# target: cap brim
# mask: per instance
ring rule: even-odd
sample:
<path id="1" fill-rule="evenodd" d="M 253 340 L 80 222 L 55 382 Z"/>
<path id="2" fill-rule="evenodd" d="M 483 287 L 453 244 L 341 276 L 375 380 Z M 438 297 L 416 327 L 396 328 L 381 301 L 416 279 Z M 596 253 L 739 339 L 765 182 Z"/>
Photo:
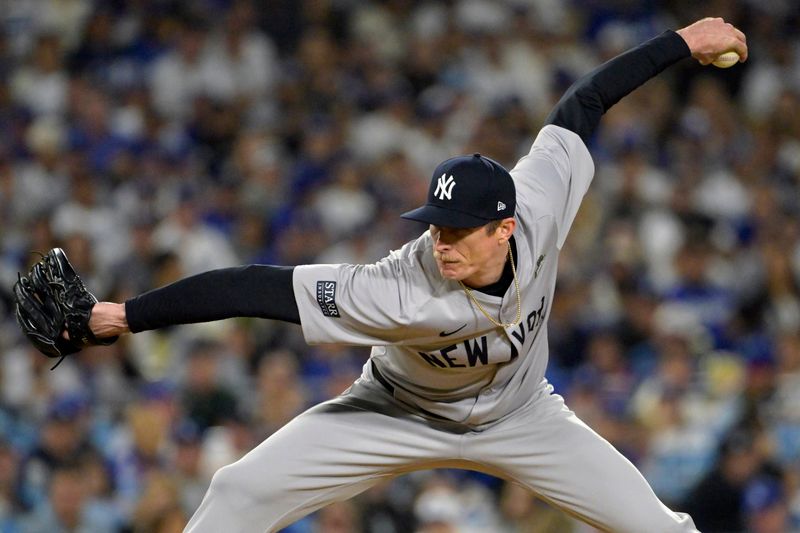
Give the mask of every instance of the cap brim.
<path id="1" fill-rule="evenodd" d="M 443 227 L 466 228 L 479 227 L 491 222 L 491 219 L 485 219 L 461 212 L 448 209 L 433 205 L 426 205 L 402 214 L 401 218 L 417 221 Z"/>

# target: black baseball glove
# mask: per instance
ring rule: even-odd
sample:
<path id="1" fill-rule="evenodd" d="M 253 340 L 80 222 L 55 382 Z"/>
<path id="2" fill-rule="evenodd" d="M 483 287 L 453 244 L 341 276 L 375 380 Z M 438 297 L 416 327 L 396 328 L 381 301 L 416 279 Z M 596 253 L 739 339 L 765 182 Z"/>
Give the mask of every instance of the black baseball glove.
<path id="1" fill-rule="evenodd" d="M 89 328 L 89 321 L 92 309 L 98 300 L 85 287 L 82 281 L 69 262 L 63 250 L 55 247 L 33 265 L 26 276 L 19 275 L 13 289 L 15 302 L 15 313 L 17 321 L 24 333 L 38 350 L 49 357 L 61 358 L 53 368 L 61 362 L 66 355 L 77 352 L 89 345 L 109 345 L 116 341 L 118 337 L 96 338 Z M 69 333 L 69 339 L 64 338 L 62 334 L 65 329 Z"/>

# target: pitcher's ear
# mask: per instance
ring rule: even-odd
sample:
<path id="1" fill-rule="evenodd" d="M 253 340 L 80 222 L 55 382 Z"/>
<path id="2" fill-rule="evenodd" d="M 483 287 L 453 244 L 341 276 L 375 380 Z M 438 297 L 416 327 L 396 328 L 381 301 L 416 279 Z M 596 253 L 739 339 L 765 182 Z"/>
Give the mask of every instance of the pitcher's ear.
<path id="1" fill-rule="evenodd" d="M 513 233 L 516 225 L 516 220 L 512 217 L 510 217 L 502 220 L 498 228 L 497 235 L 501 239 L 501 244 L 509 239 Z"/>

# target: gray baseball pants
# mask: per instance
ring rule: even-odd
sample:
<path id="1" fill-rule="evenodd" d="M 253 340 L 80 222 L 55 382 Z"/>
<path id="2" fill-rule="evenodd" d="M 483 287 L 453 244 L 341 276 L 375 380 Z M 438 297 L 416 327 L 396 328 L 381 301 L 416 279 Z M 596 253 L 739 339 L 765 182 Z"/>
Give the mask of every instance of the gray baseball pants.
<path id="1" fill-rule="evenodd" d="M 374 484 L 411 471 L 442 467 L 477 470 L 519 483 L 565 511 L 603 530 L 630 533 L 697 532 L 690 516 L 669 510 L 657 497 L 635 466 L 574 415 L 545 382 L 542 394 L 484 431 L 476 432 L 455 424 L 433 422 L 408 411 L 396 402 L 380 384 L 361 378 L 344 395 L 307 410 L 236 462 L 220 469 L 214 476 L 205 497 L 184 531 L 192 533 L 253 533 L 274 532 L 331 503 L 353 497 Z"/>

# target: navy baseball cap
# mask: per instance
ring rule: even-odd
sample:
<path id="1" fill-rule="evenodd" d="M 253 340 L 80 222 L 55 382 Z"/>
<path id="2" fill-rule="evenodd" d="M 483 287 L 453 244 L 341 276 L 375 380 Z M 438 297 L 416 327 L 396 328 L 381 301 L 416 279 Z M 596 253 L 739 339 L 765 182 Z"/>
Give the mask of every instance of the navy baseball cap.
<path id="1" fill-rule="evenodd" d="M 451 158 L 438 165 L 433 173 L 428 193 L 427 203 L 423 206 L 400 215 L 403 218 L 444 227 L 467 228 L 482 226 L 492 221 L 513 216 L 515 212 L 516 194 L 514 182 L 509 172 L 499 163 L 478 153 L 471 155 Z"/>

